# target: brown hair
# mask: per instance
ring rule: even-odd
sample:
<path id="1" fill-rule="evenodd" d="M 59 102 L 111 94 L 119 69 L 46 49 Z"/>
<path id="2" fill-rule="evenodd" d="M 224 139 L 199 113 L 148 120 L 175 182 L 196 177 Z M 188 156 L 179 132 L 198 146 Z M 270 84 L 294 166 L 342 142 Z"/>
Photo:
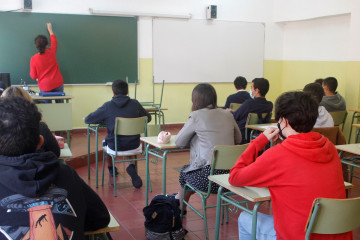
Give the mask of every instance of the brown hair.
<path id="1" fill-rule="evenodd" d="M 21 97 L 30 102 L 31 103 L 33 103 L 33 100 L 29 93 L 25 91 L 25 90 L 20 87 L 16 86 L 11 86 L 7 88 L 6 88 L 2 94 L 1 97 Z"/>
<path id="2" fill-rule="evenodd" d="M 42 35 L 38 35 L 35 39 L 35 45 L 38 50 L 40 54 L 43 54 L 45 51 L 48 44 L 48 40 L 46 36 Z"/>
<path id="3" fill-rule="evenodd" d="M 192 111 L 195 111 L 204 108 L 208 107 L 212 109 L 216 108 L 217 106 L 217 97 L 216 92 L 213 86 L 207 83 L 201 83 L 203 84 L 199 84 L 193 89 L 192 96 Z"/>

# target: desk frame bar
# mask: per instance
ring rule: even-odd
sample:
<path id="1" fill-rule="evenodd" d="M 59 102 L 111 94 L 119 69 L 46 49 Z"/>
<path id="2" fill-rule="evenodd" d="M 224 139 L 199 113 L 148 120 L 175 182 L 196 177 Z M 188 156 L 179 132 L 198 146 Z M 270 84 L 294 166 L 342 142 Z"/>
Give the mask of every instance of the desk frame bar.
<path id="1" fill-rule="evenodd" d="M 257 213 L 260 206 L 264 201 L 258 202 L 255 203 L 253 210 L 251 210 L 237 203 L 237 201 L 234 201 L 223 195 L 222 196 L 222 192 L 223 186 L 219 186 L 217 197 L 216 214 L 215 237 L 215 240 L 218 240 L 219 238 L 220 217 L 221 207 L 221 202 L 223 201 L 235 206 L 236 207 L 242 210 L 247 212 L 252 215 L 252 240 L 256 240 L 257 217 Z"/>

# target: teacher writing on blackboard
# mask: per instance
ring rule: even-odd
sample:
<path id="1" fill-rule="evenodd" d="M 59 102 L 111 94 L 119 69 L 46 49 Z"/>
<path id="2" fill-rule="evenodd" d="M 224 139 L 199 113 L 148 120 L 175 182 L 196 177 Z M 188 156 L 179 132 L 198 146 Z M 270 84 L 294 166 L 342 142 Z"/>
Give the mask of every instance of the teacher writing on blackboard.
<path id="1" fill-rule="evenodd" d="M 35 54 L 31 59 L 30 64 L 30 77 L 33 79 L 38 79 L 38 83 L 40 92 L 63 92 L 63 79 L 56 59 L 57 43 L 56 37 L 52 30 L 52 26 L 51 23 L 47 23 L 47 28 L 50 35 L 51 44 L 48 48 L 48 38 L 43 35 L 38 35 L 35 39 L 35 45 L 39 53 Z"/>

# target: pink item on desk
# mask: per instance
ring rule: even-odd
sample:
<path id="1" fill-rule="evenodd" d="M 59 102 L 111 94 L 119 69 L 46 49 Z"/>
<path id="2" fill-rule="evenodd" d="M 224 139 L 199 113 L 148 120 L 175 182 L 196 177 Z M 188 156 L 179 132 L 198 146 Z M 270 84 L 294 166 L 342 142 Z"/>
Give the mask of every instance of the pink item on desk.
<path id="1" fill-rule="evenodd" d="M 62 149 L 64 148 L 64 138 L 60 136 L 55 136 L 56 139 L 61 150 Z"/>
<path id="2" fill-rule="evenodd" d="M 162 144 L 166 144 L 170 142 L 171 134 L 170 132 L 162 131 L 158 134 L 158 143 Z"/>

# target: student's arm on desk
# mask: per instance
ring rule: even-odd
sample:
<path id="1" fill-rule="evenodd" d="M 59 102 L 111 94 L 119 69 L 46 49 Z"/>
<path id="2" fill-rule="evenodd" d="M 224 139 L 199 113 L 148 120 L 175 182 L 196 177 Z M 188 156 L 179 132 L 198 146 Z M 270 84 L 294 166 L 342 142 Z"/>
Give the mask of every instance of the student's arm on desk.
<path id="1" fill-rule="evenodd" d="M 106 118 L 106 113 L 107 115 L 108 111 L 106 111 L 106 104 L 104 104 L 94 112 L 89 114 L 84 120 L 86 124 L 95 124 L 103 122 Z"/>
<path id="2" fill-rule="evenodd" d="M 234 141 L 235 145 L 237 145 L 241 144 L 242 140 L 242 137 L 241 132 L 236 121 L 234 120 L 236 119 L 233 119 L 234 133 Z"/>
<path id="3" fill-rule="evenodd" d="M 276 169 L 277 167 L 275 163 L 277 155 L 274 157 L 274 151 L 279 151 L 278 146 L 275 146 L 269 149 L 265 152 L 259 157 L 258 156 L 259 151 L 261 151 L 269 141 L 262 132 L 257 138 L 252 141 L 245 151 L 239 158 L 236 163 L 233 167 L 230 172 L 229 179 L 229 183 L 234 186 L 244 186 L 263 187 L 267 187 L 271 185 L 280 173 Z"/>
<path id="4" fill-rule="evenodd" d="M 191 112 L 188 120 L 185 124 L 184 126 L 179 132 L 176 137 L 175 142 L 175 143 L 178 147 L 183 148 L 188 147 L 192 138 L 196 133 L 195 132 L 195 123 Z"/>

